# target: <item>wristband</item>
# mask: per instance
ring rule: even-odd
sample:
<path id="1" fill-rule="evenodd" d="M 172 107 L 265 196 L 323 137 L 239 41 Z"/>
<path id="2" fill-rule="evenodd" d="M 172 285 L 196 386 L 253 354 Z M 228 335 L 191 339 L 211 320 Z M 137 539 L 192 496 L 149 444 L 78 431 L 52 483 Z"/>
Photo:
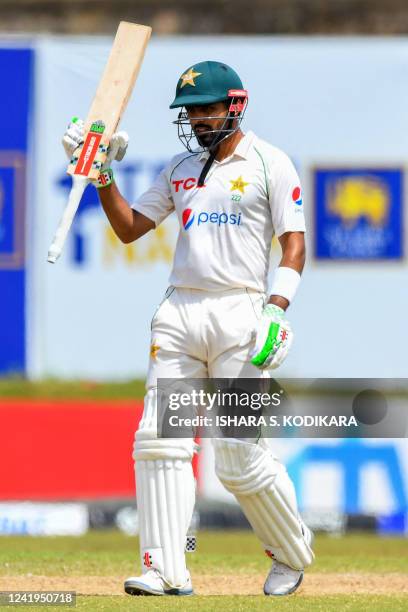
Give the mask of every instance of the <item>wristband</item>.
<path id="1" fill-rule="evenodd" d="M 114 178 L 112 169 L 109 168 L 109 169 L 102 171 L 99 176 L 97 180 L 97 184 L 95 186 L 99 189 L 106 187 L 113 183 Z"/>
<path id="2" fill-rule="evenodd" d="M 275 271 L 274 279 L 272 285 L 270 292 L 270 295 L 277 295 L 286 299 L 290 302 L 293 300 L 299 285 L 301 278 L 300 274 L 294 269 L 287 267 L 278 267 Z"/>

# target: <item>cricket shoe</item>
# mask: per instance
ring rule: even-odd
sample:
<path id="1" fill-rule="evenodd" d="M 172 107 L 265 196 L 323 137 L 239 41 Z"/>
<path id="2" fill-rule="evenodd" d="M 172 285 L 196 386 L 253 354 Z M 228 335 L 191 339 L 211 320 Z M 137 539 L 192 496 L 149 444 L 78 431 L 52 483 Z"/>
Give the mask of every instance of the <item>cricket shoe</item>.
<path id="1" fill-rule="evenodd" d="M 166 595 L 183 596 L 194 595 L 190 574 L 188 572 L 188 577 L 184 586 L 180 587 L 173 587 L 169 586 L 158 571 L 154 569 L 150 569 L 145 573 L 137 577 L 131 577 L 126 580 L 124 584 L 124 589 L 127 594 L 137 596 L 162 596 Z"/>
<path id="2" fill-rule="evenodd" d="M 304 574 L 303 570 L 295 570 L 284 564 L 277 561 L 274 561 L 271 569 L 266 579 L 264 586 L 264 594 L 270 596 L 279 596 L 288 595 L 294 592 L 300 585 L 303 579 Z"/>
<path id="3" fill-rule="evenodd" d="M 304 570 L 296 570 L 283 563 L 274 560 L 272 567 L 266 579 L 264 586 L 264 595 L 277 596 L 289 595 L 298 589 L 302 582 L 304 574 Z M 301 521 L 301 525 L 303 534 L 307 543 L 312 546 L 314 536 L 312 531 Z"/>

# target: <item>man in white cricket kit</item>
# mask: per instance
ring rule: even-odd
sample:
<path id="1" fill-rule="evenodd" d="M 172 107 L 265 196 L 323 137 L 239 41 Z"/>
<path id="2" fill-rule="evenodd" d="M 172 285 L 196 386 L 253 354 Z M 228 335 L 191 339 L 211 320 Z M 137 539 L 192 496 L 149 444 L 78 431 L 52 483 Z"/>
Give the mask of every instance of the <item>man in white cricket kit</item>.
<path id="1" fill-rule="evenodd" d="M 177 121 L 179 136 L 188 151 L 174 157 L 149 189 L 131 208 L 118 191 L 109 165 L 112 159 L 122 159 L 128 143 L 127 134 L 119 133 L 112 138 L 108 161 L 97 186 L 103 208 L 116 234 L 125 243 L 132 242 L 159 225 L 173 212 L 177 215 L 180 227 L 169 288 L 152 321 L 151 354 L 147 379 L 144 413 L 135 437 L 134 452 L 139 517 L 142 576 L 126 579 L 125 592 L 134 595 L 189 595 L 193 593 L 190 575 L 186 567 L 184 547 L 195 501 L 195 486 L 191 463 L 195 448 L 192 439 L 157 438 L 157 378 L 260 378 L 269 376 L 268 370 L 278 367 L 287 355 L 293 336 L 285 312 L 296 293 L 305 259 L 303 203 L 299 178 L 287 155 L 250 132 L 244 134 L 239 127 L 247 104 L 247 93 L 235 71 L 223 63 L 206 61 L 188 68 L 179 79 L 172 107 L 180 109 Z M 302 582 L 304 568 L 312 563 L 311 533 L 299 517 L 294 488 L 284 467 L 271 452 L 265 440 L 253 441 L 224 438 L 213 440 L 216 472 L 221 482 L 236 498 L 273 564 L 264 586 L 265 595 L 284 595 L 294 592 Z M 278 237 L 283 252 L 269 293 L 267 283 L 272 235 Z M 82 122 L 70 123 L 63 141 L 69 155 L 83 137 Z M 194 136 L 200 147 L 193 150 L 189 144 Z"/>

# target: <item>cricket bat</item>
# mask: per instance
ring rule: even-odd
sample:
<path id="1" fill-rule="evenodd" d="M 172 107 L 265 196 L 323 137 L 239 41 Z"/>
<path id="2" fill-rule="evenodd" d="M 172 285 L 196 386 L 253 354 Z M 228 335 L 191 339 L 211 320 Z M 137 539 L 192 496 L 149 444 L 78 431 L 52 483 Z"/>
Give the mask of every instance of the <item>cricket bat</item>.
<path id="1" fill-rule="evenodd" d="M 98 178 L 102 166 L 106 159 L 109 142 L 117 127 L 128 102 L 142 63 L 146 47 L 151 34 L 151 27 L 122 21 L 119 25 L 110 54 L 85 123 L 85 136 L 83 144 L 75 151 L 66 172 L 72 176 L 72 186 L 67 204 L 51 245 L 48 252 L 48 262 L 55 263 L 62 251 L 64 243 L 81 200 L 84 191 L 89 182 Z"/>

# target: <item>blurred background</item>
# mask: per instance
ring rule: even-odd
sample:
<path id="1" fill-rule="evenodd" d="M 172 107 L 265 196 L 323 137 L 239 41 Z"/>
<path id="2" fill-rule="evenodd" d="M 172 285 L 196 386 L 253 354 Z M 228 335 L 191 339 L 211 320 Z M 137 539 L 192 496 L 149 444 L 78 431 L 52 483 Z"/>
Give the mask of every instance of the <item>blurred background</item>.
<path id="1" fill-rule="evenodd" d="M 133 433 L 141 416 L 144 379 L 148 362 L 150 319 L 166 288 L 177 231 L 175 220 L 170 217 L 160 228 L 132 245 L 120 245 L 102 214 L 93 186 L 87 190 L 60 261 L 51 267 L 45 256 L 71 187 L 60 139 L 72 115 L 86 116 L 120 19 L 153 25 L 153 34 L 137 84 L 121 126 L 131 134 L 127 158 L 115 168 L 117 181 L 124 196 L 132 202 L 151 182 L 171 156 L 181 151 L 169 106 L 181 71 L 205 58 L 227 62 L 237 70 L 250 94 L 244 127 L 288 152 L 302 179 L 307 216 L 308 261 L 297 299 L 289 311 L 296 342 L 278 377 L 321 379 L 328 378 L 405 379 L 407 368 L 408 324 L 406 222 L 408 139 L 408 5 L 401 0 L 254 0 L 250 2 L 214 0 L 146 1 L 0 0 L 0 65 L 2 77 L 0 148 L 0 410 L 2 433 L 0 452 L 0 533 L 81 534 L 90 528 L 116 526 L 129 533 L 137 532 L 131 452 Z M 408 534 L 408 448 L 404 438 L 392 440 L 272 440 L 274 450 L 285 461 L 297 487 L 300 507 L 311 526 L 336 533 L 355 528 L 404 535 Z M 205 527 L 242 527 L 246 523 L 232 499 L 215 480 L 210 445 L 204 441 L 195 465 L 199 495 L 196 518 Z M 279 248 L 273 243 L 272 264 L 279 260 Z"/>

